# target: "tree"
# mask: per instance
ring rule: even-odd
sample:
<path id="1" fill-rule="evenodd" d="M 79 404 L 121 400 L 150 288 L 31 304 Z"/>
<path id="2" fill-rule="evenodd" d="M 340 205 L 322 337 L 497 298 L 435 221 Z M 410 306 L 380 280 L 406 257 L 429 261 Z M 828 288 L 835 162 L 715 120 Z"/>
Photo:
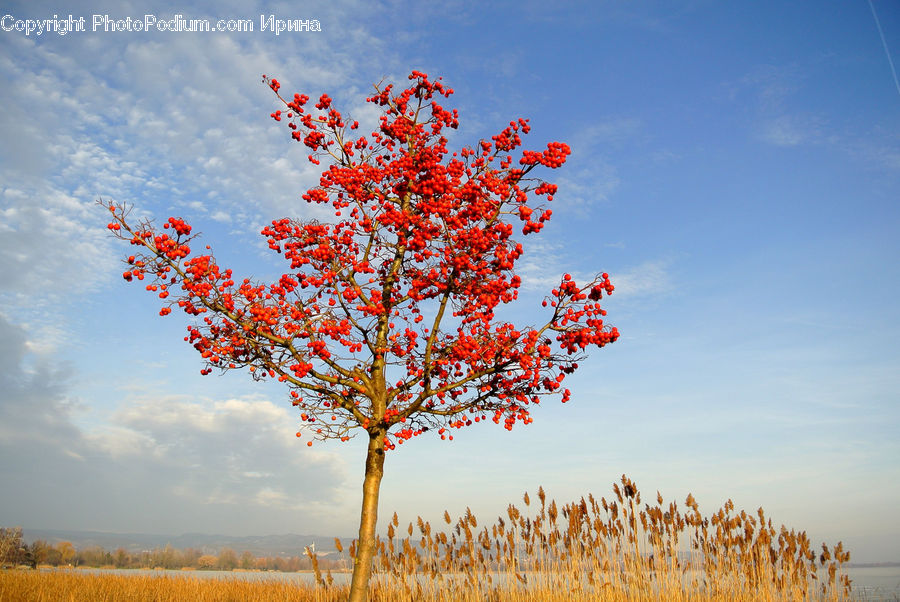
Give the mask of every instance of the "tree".
<path id="1" fill-rule="evenodd" d="M 51 545 L 48 549 L 47 552 L 46 564 L 56 567 L 60 566 L 62 564 L 62 560 L 60 551 L 55 547 Z"/>
<path id="2" fill-rule="evenodd" d="M 189 547 L 182 551 L 183 566 L 190 567 L 197 567 L 197 563 L 199 558 L 203 555 L 201 550 Z"/>
<path id="3" fill-rule="evenodd" d="M 76 566 L 100 567 L 108 564 L 112 564 L 112 558 L 105 549 L 98 545 L 92 545 L 78 551 L 76 555 Z"/>
<path id="4" fill-rule="evenodd" d="M 203 570 L 211 570 L 215 568 L 218 562 L 217 556 L 210 554 L 206 555 L 202 555 L 198 558 L 197 563 L 197 567 Z"/>
<path id="5" fill-rule="evenodd" d="M 167 569 L 179 568 L 183 565 L 180 551 L 172 547 L 168 542 L 164 548 L 157 548 L 152 551 L 151 556 L 151 564 L 155 567 L 161 567 Z"/>
<path id="6" fill-rule="evenodd" d="M 116 568 L 124 568 L 128 567 L 131 561 L 131 557 L 125 549 L 119 546 L 114 553 L 113 558 L 113 563 Z"/>
<path id="7" fill-rule="evenodd" d="M 219 552 L 216 566 L 219 570 L 230 571 L 238 567 L 239 563 L 237 555 L 233 549 L 226 547 Z"/>
<path id="8" fill-rule="evenodd" d="M 240 557 L 239 565 L 241 569 L 246 570 L 250 570 L 255 568 L 255 563 L 256 559 L 250 551 L 244 550 Z"/>
<path id="9" fill-rule="evenodd" d="M 571 398 L 562 381 L 576 369 L 588 346 L 601 347 L 618 339 L 618 331 L 604 324 L 600 298 L 614 289 L 606 273 L 580 285 L 567 273 L 543 302 L 548 316 L 541 326 L 516 326 L 496 314 L 517 298 L 521 280 L 513 268 L 525 251 L 514 237 L 514 221 L 521 221 L 523 236 L 539 232 L 552 214 L 547 207 L 558 187 L 531 176 L 539 168 L 559 168 L 571 152 L 566 144 L 551 141 L 543 151 L 517 150 L 531 127 L 525 119 L 514 120 L 498 135 L 451 154 L 442 130 L 458 128 L 458 112 L 439 105 L 454 91 L 414 70 L 408 87 L 396 94 L 393 85 L 379 86 L 368 100 L 382 111 L 378 128 L 368 136 L 356 134 L 359 124 L 343 117 L 324 93 L 311 108 L 306 94 L 282 98 L 278 80 L 262 76 L 285 107 L 270 114 L 274 120 L 287 122 L 292 138 L 307 146 L 312 163 L 328 162 L 318 185 L 301 196 L 310 204 L 333 206 L 333 222 L 279 218 L 261 231 L 271 249 L 289 261 L 289 270 L 271 284 L 236 278 L 232 271 L 220 266 L 211 252 L 193 254 L 192 226 L 173 216 L 159 229 L 148 219 L 132 221 L 128 205 L 99 200 L 112 214 L 109 230 L 138 249 L 127 261 L 125 281 L 149 280 L 145 287 L 163 299 L 162 316 L 178 307 L 194 319 L 185 338 L 204 358 L 201 374 L 247 368 L 256 380 L 275 379 L 286 384 L 305 431 L 315 439 L 348 439 L 361 431 L 368 438 L 359 536 L 351 587 L 351 600 L 365 600 L 374 552 L 378 499 L 386 451 L 428 431 L 452 441 L 452 430 L 489 419 L 511 430 L 517 422 L 531 423 L 531 408 L 549 395 Z"/>
<path id="10" fill-rule="evenodd" d="M 0 567 L 9 565 L 14 566 L 19 563 L 19 555 L 20 551 L 23 546 L 23 531 L 21 527 L 4 527 L 0 529 Z"/>
<path id="11" fill-rule="evenodd" d="M 55 549 L 58 551 L 60 559 L 60 563 L 64 565 L 69 565 L 72 561 L 76 559 L 76 551 L 72 543 L 67 541 L 61 541 L 56 544 Z"/>
<path id="12" fill-rule="evenodd" d="M 30 563 L 33 568 L 37 568 L 38 565 L 42 565 L 47 563 L 51 546 L 47 541 L 39 539 L 32 542 L 29 550 L 30 554 Z"/>

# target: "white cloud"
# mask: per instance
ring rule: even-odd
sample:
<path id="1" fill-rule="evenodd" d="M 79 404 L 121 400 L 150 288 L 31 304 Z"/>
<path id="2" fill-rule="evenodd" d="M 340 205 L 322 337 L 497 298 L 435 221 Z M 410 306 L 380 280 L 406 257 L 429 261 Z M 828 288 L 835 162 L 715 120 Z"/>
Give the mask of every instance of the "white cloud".
<path id="1" fill-rule="evenodd" d="M 656 295 L 668 292 L 672 289 L 673 283 L 670 274 L 670 268 L 671 262 L 667 260 L 656 260 L 654 261 L 647 261 L 630 269 L 620 272 L 611 272 L 610 278 L 615 287 L 615 295 L 617 299 L 623 297 L 646 296 Z"/>
<path id="2" fill-rule="evenodd" d="M 113 458 L 126 460 L 130 457 L 138 457 L 158 454 L 154 439 L 146 433 L 139 432 L 127 427 L 113 424 L 96 425 L 89 433 L 84 433 L 84 437 L 93 445 Z"/>
<path id="3" fill-rule="evenodd" d="M 207 213 L 214 222 L 240 224 L 241 234 L 257 238 L 257 214 L 269 219 L 304 211 L 307 207 L 297 199 L 304 188 L 317 183 L 318 169 L 311 165 L 283 126 L 266 117 L 278 101 L 259 79 L 263 72 L 303 76 L 293 83 L 318 93 L 329 85 L 345 86 L 356 66 L 344 59 L 355 51 L 346 38 L 338 52 L 324 39 L 329 35 L 292 37 L 276 51 L 258 36 L 90 36 L 78 44 L 39 43 L 22 35 L 5 35 L 0 77 L 14 84 L 0 88 L 0 137 L 0 232 L 0 308 L 17 321 L 31 325 L 31 350 L 49 352 L 66 342 L 68 331 L 64 308 L 80 295 L 97 292 L 115 276 L 118 256 L 105 229 L 105 217 L 95 204 L 97 197 L 136 204 L 137 214 L 161 217 L 193 211 Z M 377 45 L 367 33 L 350 39 L 357 43 Z M 323 9 L 322 19 L 350 8 Z M 316 68 L 307 67 L 313 57 Z"/>
<path id="4" fill-rule="evenodd" d="M 547 179 L 559 185 L 559 191 L 554 202 L 567 210 L 585 214 L 587 208 L 593 204 L 607 202 L 618 189 L 621 182 L 617 168 L 607 156 L 611 149 L 618 148 L 642 136 L 643 124 L 639 119 L 628 117 L 602 119 L 576 133 L 569 142 L 572 149 L 572 156 L 564 169 L 558 174 L 548 174 Z"/>
<path id="5" fill-rule="evenodd" d="M 45 301 L 58 301 L 60 296 L 96 290 L 104 279 L 103 268 L 110 269 L 114 263 L 108 251 L 108 242 L 102 228 L 103 215 L 93 207 L 92 201 L 76 199 L 58 188 L 48 184 L 29 189 L 6 187 L 0 188 L 0 200 L 6 207 L 4 211 L 6 231 L 0 241 L 0 291 L 6 303 L 16 306 L 28 306 Z M 93 214 L 94 223 L 89 225 L 88 214 Z"/>
<path id="6" fill-rule="evenodd" d="M 517 265 L 517 271 L 522 281 L 522 287 L 526 290 L 535 290 L 548 293 L 551 288 L 559 283 L 562 274 L 559 270 L 561 259 L 561 246 L 544 240 L 536 240 L 532 238 L 526 238 L 523 242 L 525 253 Z"/>
<path id="7" fill-rule="evenodd" d="M 262 506 L 284 506 L 288 500 L 288 496 L 282 491 L 266 487 L 260 490 L 255 497 L 257 503 Z"/>
<path id="8" fill-rule="evenodd" d="M 761 138 L 766 141 L 779 146 L 794 146 L 798 145 L 804 141 L 806 136 L 789 117 L 782 116 L 763 125 L 761 133 Z"/>
<path id="9" fill-rule="evenodd" d="M 761 125 L 760 136 L 762 140 L 778 146 L 795 146 L 810 142 L 818 142 L 821 137 L 821 127 L 819 121 L 811 116 L 796 115 L 782 115 L 764 121 Z"/>
<path id="10" fill-rule="evenodd" d="M 751 97 L 756 115 L 753 127 L 753 135 L 764 142 L 783 147 L 793 147 L 805 144 L 816 144 L 828 141 L 828 124 L 824 117 L 809 111 L 805 104 L 801 109 L 795 100 L 801 94 L 807 75 L 795 65 L 762 65 L 753 70 L 730 87 L 730 95 L 732 100 L 746 91 Z"/>
<path id="11" fill-rule="evenodd" d="M 583 129 L 572 141 L 573 148 L 579 148 L 586 152 L 606 149 L 611 145 L 619 145 L 630 142 L 642 135 L 643 125 L 642 121 L 634 117 L 619 117 L 599 120 L 593 124 Z"/>
<path id="12" fill-rule="evenodd" d="M 188 531 L 271 532 L 284 529 L 284 523 L 309 532 L 325 528 L 332 532 L 345 532 L 344 518 L 353 513 L 335 511 L 356 500 L 348 500 L 343 491 L 347 472 L 340 455 L 334 451 L 308 448 L 295 438 L 296 419 L 287 408 L 262 399 L 189 400 L 179 396 L 153 397 L 144 393 L 126 394 L 119 411 L 105 417 L 105 421 L 89 426 L 76 426 L 75 401 L 68 397 L 69 375 L 40 358 L 32 369 L 26 369 L 27 352 L 24 330 L 0 316 L 0 337 L 4 341 L 0 358 L 0 445 L 0 481 L 31 482 L 28 487 L 1 490 L 0 500 L 6 519 L 21 524 L 52 526 L 53 521 L 92 528 L 89 521 L 99 521 L 98 508 L 106 515 L 96 526 L 107 530 L 140 531 Z M 25 468 L 39 482 L 19 473 Z"/>
<path id="13" fill-rule="evenodd" d="M 621 181 L 619 177 L 617 168 L 598 157 L 594 157 L 590 167 L 579 168 L 575 170 L 569 169 L 558 177 L 548 177 L 548 181 L 556 183 L 559 187 L 559 192 L 555 197 L 551 208 L 555 205 L 564 207 L 564 211 L 573 211 L 584 216 L 588 207 L 594 204 L 607 202 L 620 185 Z"/>
<path id="14" fill-rule="evenodd" d="M 565 257 L 562 245 L 543 241 L 528 241 L 526 253 L 519 262 L 518 266 L 523 288 L 531 291 L 548 292 L 559 283 L 563 273 L 568 272 L 576 282 L 583 283 L 592 280 L 597 274 L 564 268 Z M 666 259 L 647 260 L 636 266 L 619 271 L 609 269 L 610 279 L 615 287 L 614 298 L 631 297 L 645 297 L 668 293 L 673 287 L 670 271 L 671 261 Z M 624 243 L 612 243 L 617 247 Z"/>

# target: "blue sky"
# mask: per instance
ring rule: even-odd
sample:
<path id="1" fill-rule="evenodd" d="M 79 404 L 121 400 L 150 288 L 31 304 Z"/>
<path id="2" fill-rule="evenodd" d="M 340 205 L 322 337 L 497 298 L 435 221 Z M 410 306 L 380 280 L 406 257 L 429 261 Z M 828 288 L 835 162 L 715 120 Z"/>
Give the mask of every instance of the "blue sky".
<path id="1" fill-rule="evenodd" d="M 560 185 L 550 226 L 529 242 L 521 265 L 525 289 L 515 315 L 528 324 L 540 320 L 539 300 L 564 271 L 584 278 L 606 270 L 618 288 L 606 307 L 623 338 L 592 354 L 572 380 L 572 403 L 543 403 L 532 424 L 509 433 L 491 424 L 459 431 L 451 445 L 422 436 L 388 455 L 381 501 L 382 518 L 396 510 L 404 521 L 472 510 L 487 522 L 541 484 L 559 502 L 606 493 L 623 472 L 645 491 L 681 501 L 691 491 L 709 513 L 730 497 L 739 508 L 763 507 L 775 522 L 806 530 L 815 542 L 844 540 L 858 561 L 900 560 L 900 433 L 899 264 L 900 92 L 890 59 L 900 63 L 900 6 L 892 0 L 837 2 L 437 2 L 368 2 L 202 3 L 196 10 L 159 2 L 4 2 L 0 11 L 16 20 L 85 16 L 88 32 L 34 34 L 0 31 L 0 478 L 0 525 L 134 532 L 297 533 L 353 535 L 358 522 L 364 447 L 362 440 L 305 447 L 293 435 L 299 423 L 282 388 L 255 383 L 244 373 L 200 377 L 200 358 L 182 339 L 186 321 L 177 315 L 160 319 L 154 297 L 121 280 L 123 248 L 108 236 L 98 197 L 133 203 L 142 215 L 185 217 L 237 274 L 269 279 L 284 270 L 257 232 L 273 218 L 314 216 L 299 197 L 319 174 L 268 113 L 279 107 L 260 74 L 277 76 L 289 93 L 330 94 L 338 107 L 364 121 L 373 117 L 363 98 L 379 80 L 403 82 L 413 68 L 441 77 L 453 87 L 462 125 L 450 145 L 458 147 L 491 135 L 519 116 L 531 119 L 530 148 L 556 139 L 571 144 L 573 156 L 551 179 Z M 254 32 L 224 33 L 89 31 L 93 16 L 253 20 Z M 260 15 L 320 21 L 320 32 L 261 32 Z"/>

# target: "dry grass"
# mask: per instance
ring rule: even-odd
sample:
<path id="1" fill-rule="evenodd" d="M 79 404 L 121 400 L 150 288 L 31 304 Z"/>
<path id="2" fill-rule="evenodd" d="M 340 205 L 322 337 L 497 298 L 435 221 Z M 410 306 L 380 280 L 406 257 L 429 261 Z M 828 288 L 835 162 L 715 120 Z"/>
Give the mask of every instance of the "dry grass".
<path id="1" fill-rule="evenodd" d="M 0 572 L 0 602 L 180 602 L 187 601 L 210 602 L 298 602 L 338 602 L 347 598 L 350 588 L 323 589 L 275 580 L 247 581 L 240 578 L 200 579 L 189 576 L 169 576 L 108 574 L 65 570 L 47 572 L 20 570 Z"/>
<path id="2" fill-rule="evenodd" d="M 540 489 L 534 502 L 525 494 L 525 511 L 513 505 L 494 524 L 480 527 L 470 511 L 454 522 L 445 512 L 446 530 L 438 531 L 420 518 L 399 537 L 396 513 L 388 526 L 387 539 L 380 541 L 371 601 L 463 601 L 518 602 L 696 600 L 850 600 L 850 581 L 840 570 L 850 556 L 840 545 L 814 550 L 804 532 L 775 528 L 760 508 L 756 513 L 736 512 L 731 501 L 708 517 L 702 516 L 692 496 L 688 496 L 684 507 L 665 502 L 658 493 L 654 504 L 643 504 L 635 484 L 623 476 L 611 499 L 589 497 L 560 507 Z M 330 576 L 315 575 L 319 587 L 277 581 L 199 580 L 195 578 L 85 574 L 69 572 L 43 573 L 14 571 L 0 573 L 0 602 L 16 600 L 79 601 L 123 600 L 172 602 L 179 600 L 339 601 L 347 598 L 348 586 L 332 586 Z"/>

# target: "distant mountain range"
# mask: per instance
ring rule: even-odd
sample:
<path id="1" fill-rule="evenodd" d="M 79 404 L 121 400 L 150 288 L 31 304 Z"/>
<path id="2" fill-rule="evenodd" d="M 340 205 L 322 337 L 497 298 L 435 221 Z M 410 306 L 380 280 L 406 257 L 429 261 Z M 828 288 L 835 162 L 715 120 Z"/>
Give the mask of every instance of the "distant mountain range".
<path id="1" fill-rule="evenodd" d="M 316 553 L 325 554 L 336 551 L 334 536 L 299 535 L 295 534 L 239 537 L 235 536 L 192 533 L 177 535 L 163 535 L 132 533 L 113 533 L 90 531 L 31 529 L 23 529 L 23 539 L 29 544 L 36 540 L 43 540 L 53 544 L 63 541 L 70 541 L 77 550 L 93 546 L 99 546 L 111 552 L 121 547 L 130 553 L 138 553 L 142 551 L 163 548 L 168 544 L 177 549 L 195 548 L 205 553 L 217 554 L 222 548 L 230 548 L 239 554 L 246 550 L 258 557 L 287 556 L 303 556 L 305 547 L 314 544 Z M 348 547 L 352 538 L 341 538 L 344 545 Z"/>

